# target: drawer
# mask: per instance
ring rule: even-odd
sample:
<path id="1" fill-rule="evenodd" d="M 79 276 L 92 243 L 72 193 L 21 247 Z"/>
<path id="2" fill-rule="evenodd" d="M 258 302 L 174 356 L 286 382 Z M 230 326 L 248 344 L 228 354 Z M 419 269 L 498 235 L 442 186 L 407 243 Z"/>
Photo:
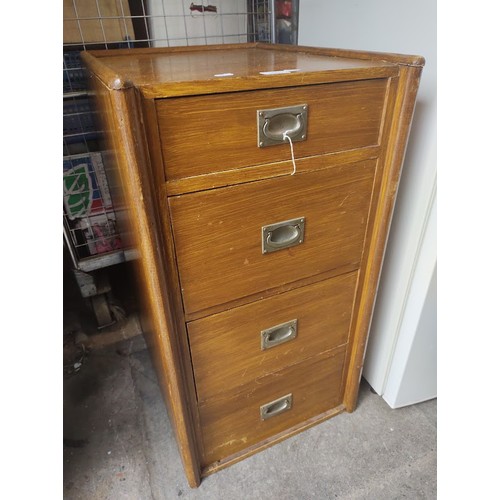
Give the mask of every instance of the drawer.
<path id="1" fill-rule="evenodd" d="M 350 264 L 354 270 L 360 261 L 364 240 L 376 161 L 366 161 L 328 169 L 184 195 L 169 198 L 177 260 L 185 310 L 190 320 L 201 316 L 193 313 L 326 272 Z M 297 218 L 305 218 L 302 244 L 267 253 L 262 252 L 262 227 Z"/>
<path id="2" fill-rule="evenodd" d="M 348 339 L 352 308 L 358 273 L 354 272 L 330 279 L 195 321 L 188 323 L 189 338 L 198 399 L 202 401 L 224 391 L 230 391 L 251 381 L 346 343 Z"/>
<path id="3" fill-rule="evenodd" d="M 219 398 L 199 406 L 199 410 L 204 448 L 203 466 L 207 466 L 216 461 L 229 456 L 340 405 L 342 401 L 341 388 L 345 351 L 344 347 L 331 352 L 326 353 L 258 380 L 247 386 L 245 391 Z M 275 414 L 265 419 L 261 416 L 261 408 L 272 403 L 267 414 Z M 289 404 L 285 401 L 278 401 L 287 395 Z M 284 412 L 279 410 L 284 407 Z"/>
<path id="4" fill-rule="evenodd" d="M 290 148 L 288 143 L 258 148 L 257 137 L 257 111 L 262 110 L 307 104 L 308 108 L 306 141 L 295 142 L 294 151 L 297 158 L 355 149 L 379 144 L 379 139 L 387 85 L 387 79 L 371 80 L 276 89 L 215 95 L 164 99 L 157 101 L 157 112 L 166 179 L 172 180 L 260 164 L 290 160 Z"/>

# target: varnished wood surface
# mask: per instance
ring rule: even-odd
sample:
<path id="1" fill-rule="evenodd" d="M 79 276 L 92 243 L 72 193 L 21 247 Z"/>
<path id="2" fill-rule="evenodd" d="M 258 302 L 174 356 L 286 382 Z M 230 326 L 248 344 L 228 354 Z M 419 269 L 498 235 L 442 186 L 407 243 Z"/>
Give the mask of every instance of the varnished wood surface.
<path id="1" fill-rule="evenodd" d="M 294 144 L 294 156 L 299 158 L 378 145 L 381 118 L 384 107 L 387 80 L 383 79 L 374 80 L 257 91 L 184 98 L 163 99 L 156 101 L 166 178 L 170 180 L 273 162 L 277 162 L 291 159 L 290 147 L 288 143 L 266 147 L 258 147 L 257 110 L 308 104 L 307 138 Z"/>
<path id="2" fill-rule="evenodd" d="M 283 44 L 279 46 L 281 51 L 292 51 L 305 52 L 310 54 L 351 59 L 384 62 L 390 62 L 402 66 L 410 66 L 422 68 L 425 64 L 425 58 L 420 55 L 415 55 L 372 51 L 335 48 L 330 48 Z M 258 43 L 256 45 L 260 48 L 269 50 L 273 50 L 274 44 Z"/>
<path id="3" fill-rule="evenodd" d="M 140 255 L 138 264 L 140 271 L 138 275 L 140 286 L 139 296 L 142 300 L 144 324 L 150 326 L 144 332 L 158 376 L 172 426 L 174 430 L 189 484 L 194 487 L 200 484 L 200 473 L 198 444 L 195 437 L 191 411 L 186 402 L 187 384 L 181 356 L 175 320 L 177 312 L 172 308 L 171 297 L 168 293 L 163 256 L 160 250 L 165 244 L 159 226 L 149 166 L 149 159 L 142 124 L 141 107 L 138 103 L 138 95 L 134 89 L 118 92 L 109 92 L 96 77 L 91 79 L 94 87 L 112 152 L 119 169 L 121 185 L 130 217 L 128 221 L 134 237 L 133 242 Z"/>
<path id="4" fill-rule="evenodd" d="M 193 322 L 188 324 L 189 338 L 197 389 L 198 398 L 201 402 L 221 392 L 230 391 L 255 379 L 297 363 L 324 351 L 335 348 L 347 342 L 357 276 L 354 272 L 259 301 Z M 297 319 L 297 334 L 295 338 L 285 343 L 263 350 L 261 348 L 261 330 Z"/>
<path id="5" fill-rule="evenodd" d="M 187 313 L 205 309 L 326 271 L 351 263 L 360 263 L 376 161 L 367 161 L 313 172 L 169 198 L 184 306 Z M 262 255 L 261 227 L 298 217 L 306 217 L 304 243 L 290 248 Z"/>
<path id="6" fill-rule="evenodd" d="M 176 262 L 174 257 L 175 251 L 170 223 L 170 216 L 165 198 L 160 196 L 158 200 L 158 218 L 162 226 L 161 237 L 165 252 L 164 267 L 165 265 L 164 277 L 168 291 L 167 299 L 170 303 L 170 315 L 176 331 L 178 351 L 177 355 L 182 374 L 187 402 L 187 408 L 192 426 L 192 431 L 195 436 L 193 440 L 196 447 L 196 456 L 201 456 L 202 441 L 198 415 L 196 408 L 197 402 L 185 321 L 182 312 L 182 302 Z M 157 185 L 161 185 L 163 173 L 158 167 L 161 163 L 156 155 L 159 138 L 153 100 L 141 99 L 141 107 L 143 111 L 142 118 L 144 122 L 145 138 L 148 144 L 151 158 L 150 168 L 150 175 L 152 182 L 156 181 Z"/>
<path id="7" fill-rule="evenodd" d="M 355 407 L 372 311 L 423 61 L 422 57 L 347 50 L 249 44 L 229 46 L 84 52 L 82 58 L 99 81 L 111 119 L 111 134 L 141 259 L 142 296 L 145 300 L 151 326 L 147 336 L 190 486 L 198 486 L 201 476 L 216 471 L 345 409 L 352 411 Z M 325 144 L 344 140 L 333 135 L 305 153 L 298 146 L 297 174 L 291 177 L 291 159 L 285 155 L 239 164 L 229 147 L 218 154 L 231 160 L 219 169 L 208 142 L 195 154 L 189 149 L 183 153 L 191 160 L 165 183 L 170 161 L 182 153 L 164 153 L 167 137 L 157 119 L 156 105 L 151 98 L 167 98 L 235 92 L 234 97 L 218 102 L 223 109 L 244 91 L 277 89 L 272 107 L 279 107 L 283 89 L 312 84 L 314 91 L 332 82 L 355 87 L 356 80 L 389 80 L 381 105 L 380 96 L 365 100 L 368 106 L 383 106 L 377 118 L 377 142 L 348 144 L 332 153 Z M 296 358 L 277 372 L 268 366 L 262 376 L 257 371 L 241 386 L 238 381 L 224 391 L 200 392 L 201 405 L 197 403 L 186 328 L 208 322 L 227 340 L 228 328 L 218 318 L 227 319 L 269 301 L 293 298 L 301 289 L 319 287 L 321 281 L 349 272 L 358 277 L 348 340 L 332 365 L 326 362 L 327 353 L 294 365 Z M 297 416 L 283 414 L 282 422 L 269 430 L 253 420 L 256 416 L 235 395 L 247 393 L 246 403 L 261 401 L 257 406 L 284 394 L 271 392 L 291 380 L 308 403 L 300 406 Z M 299 216 L 306 216 L 306 238 L 303 245 L 261 256 L 260 226 Z M 205 338 L 201 329 L 195 339 L 216 357 L 214 338 Z M 224 379 L 234 381 L 241 375 L 228 359 L 228 369 L 236 369 Z M 203 153 L 213 157 L 212 168 L 203 168 Z M 351 131 L 358 138 L 367 133 L 363 126 Z M 205 356 L 206 371 L 200 379 L 208 380 L 211 368 Z M 323 111 L 325 115 L 336 112 L 330 102 Z M 188 97 L 185 102 L 201 102 L 206 98 Z M 322 351 L 324 338 L 318 338 L 317 351 Z M 258 263 L 262 256 L 269 259 L 264 267 Z M 346 104 L 343 120 L 351 120 Z M 227 76 L 216 76 L 216 71 L 233 73 Z M 188 108 L 179 113 L 189 120 Z M 308 386 L 311 375 L 320 379 Z M 298 71 L 264 74 L 289 69 Z M 207 138 L 197 137 L 200 144 Z"/>
<path id="8" fill-rule="evenodd" d="M 302 363 L 269 375 L 250 384 L 240 393 L 210 400 L 199 408 L 202 426 L 205 453 L 202 465 L 207 466 L 227 456 L 235 453 L 323 412 L 336 407 L 341 401 L 340 387 L 345 351 L 344 347 L 318 355 Z M 291 410 L 261 421 L 260 406 L 290 393 L 294 396 Z"/>
<path id="9" fill-rule="evenodd" d="M 206 190 L 276 177 L 289 176 L 293 170 L 293 164 L 291 158 L 284 161 L 228 170 L 167 181 L 164 186 L 164 193 L 169 196 Z M 309 156 L 305 158 L 296 158 L 296 172 L 301 173 L 328 168 L 344 164 L 378 158 L 380 146 L 368 146 L 368 147 L 317 156 Z"/>
<path id="10" fill-rule="evenodd" d="M 299 84 L 313 84 L 340 81 L 358 80 L 366 78 L 383 78 L 398 75 L 399 67 L 391 62 L 332 57 L 328 55 L 282 50 L 283 45 L 271 45 L 265 48 L 255 44 L 238 44 L 203 47 L 190 47 L 139 49 L 121 49 L 110 51 L 87 51 L 82 54 L 86 64 L 100 74 L 105 84 L 110 88 L 117 89 L 135 86 L 147 97 L 153 98 L 224 92 L 230 91 L 293 86 Z"/>
<path id="11" fill-rule="evenodd" d="M 289 427 L 257 443 L 226 457 L 203 468 L 201 473 L 202 477 L 205 477 L 245 459 L 297 434 L 304 431 L 325 421 L 345 411 L 343 404 L 339 405 L 322 413 L 316 415 L 308 419 L 302 421 L 295 425 Z"/>
<path id="12" fill-rule="evenodd" d="M 388 132 L 384 148 L 383 161 L 384 168 L 380 173 L 380 185 L 377 189 L 378 193 L 376 204 L 373 209 L 374 218 L 370 225 L 370 237 L 362 265 L 363 277 L 357 307 L 356 323 L 353 329 L 353 335 L 346 384 L 344 402 L 347 411 L 352 412 L 356 406 L 360 380 L 363 367 L 370 324 L 374 305 L 393 212 L 408 138 L 418 90 L 422 67 L 415 67 L 410 66 L 401 68 L 401 77 L 394 81 L 394 97 L 392 101 L 394 108 L 386 125 Z"/>
<path id="13" fill-rule="evenodd" d="M 248 295 L 244 297 L 231 299 L 231 301 L 198 311 L 191 313 L 185 313 L 186 321 L 190 322 L 210 315 L 217 314 L 225 310 L 233 309 L 255 301 L 261 300 L 299 288 L 351 272 L 359 270 L 359 262 L 354 262 L 334 268 L 316 275 L 310 275 L 306 277 L 274 287 L 270 287 L 257 293 Z"/>

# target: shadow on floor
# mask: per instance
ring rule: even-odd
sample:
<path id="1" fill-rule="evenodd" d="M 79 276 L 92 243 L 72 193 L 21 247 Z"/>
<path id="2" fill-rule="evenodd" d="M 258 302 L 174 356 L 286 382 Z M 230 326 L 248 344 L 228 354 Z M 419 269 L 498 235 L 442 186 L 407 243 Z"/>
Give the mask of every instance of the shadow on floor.
<path id="1" fill-rule="evenodd" d="M 436 497 L 436 400 L 404 408 L 393 410 L 362 381 L 358 407 L 354 413 L 340 415 L 204 479 L 199 489 L 190 489 L 185 479 L 179 455 L 149 356 L 141 337 L 116 346 L 91 352 L 79 372 L 64 381 L 64 499 L 115 499 L 166 500 L 182 498 L 210 500 L 293 499 L 430 499 Z"/>

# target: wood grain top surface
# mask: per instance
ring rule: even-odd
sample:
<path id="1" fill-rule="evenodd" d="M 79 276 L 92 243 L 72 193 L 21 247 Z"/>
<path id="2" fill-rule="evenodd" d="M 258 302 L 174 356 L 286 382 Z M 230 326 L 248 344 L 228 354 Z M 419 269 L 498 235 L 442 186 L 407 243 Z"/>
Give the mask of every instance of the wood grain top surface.
<path id="1" fill-rule="evenodd" d="M 283 86 L 372 77 L 377 78 L 397 75 L 399 70 L 397 64 L 385 60 L 339 57 L 328 52 L 310 52 L 303 48 L 292 50 L 278 46 L 263 47 L 254 43 L 220 46 L 135 49 L 127 49 L 95 51 L 88 51 L 81 54 L 87 64 L 103 81 L 109 88 L 118 89 L 133 86 L 137 87 L 148 97 L 161 97 L 202 92 L 206 93 L 248 89 L 279 85 Z"/>

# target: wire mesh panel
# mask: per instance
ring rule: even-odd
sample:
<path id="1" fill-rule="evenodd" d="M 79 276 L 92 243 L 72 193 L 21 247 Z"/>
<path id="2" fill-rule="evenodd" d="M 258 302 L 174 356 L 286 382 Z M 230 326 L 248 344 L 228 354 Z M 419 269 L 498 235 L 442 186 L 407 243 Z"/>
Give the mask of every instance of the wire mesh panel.
<path id="1" fill-rule="evenodd" d="M 63 91 L 63 215 L 65 239 L 76 268 L 86 271 L 125 261 L 135 256 L 127 244 L 128 239 L 119 229 L 121 207 L 111 198 L 109 186 L 110 182 L 107 155 L 98 118 L 93 107 L 92 95 L 87 86 L 87 76 L 79 55 L 81 50 L 141 47 L 163 47 L 275 41 L 277 23 L 276 10 L 286 14 L 285 4 L 299 4 L 288 0 L 63 0 Z"/>
<path id="2" fill-rule="evenodd" d="M 73 260 L 75 268 L 89 271 L 127 260 L 127 256 L 133 256 L 133 251 L 127 253 L 117 227 L 116 207 L 111 197 L 106 169 L 106 153 L 99 118 L 95 110 L 91 92 L 87 88 L 87 78 L 79 56 L 79 51 L 65 51 L 63 61 L 63 215 L 65 240 Z"/>
<path id="3" fill-rule="evenodd" d="M 271 11 L 273 7 L 271 0 L 200 0 L 194 2 L 187 0 L 64 0 L 64 44 L 67 49 L 115 48 L 125 46 L 178 46 L 261 41 L 266 42 L 271 41 Z"/>
<path id="4" fill-rule="evenodd" d="M 272 37 L 273 15 L 273 4 L 267 0 L 249 0 L 247 2 L 249 11 L 248 22 L 248 41 L 251 42 L 263 41 L 268 42 L 275 41 Z"/>
<path id="5" fill-rule="evenodd" d="M 211 4 L 180 2 L 163 2 L 159 0 L 150 0 L 148 4 L 150 33 L 152 37 L 152 45 L 159 46 L 199 45 L 229 43 L 240 43 L 248 41 L 248 9 L 247 0 L 220 0 Z"/>

